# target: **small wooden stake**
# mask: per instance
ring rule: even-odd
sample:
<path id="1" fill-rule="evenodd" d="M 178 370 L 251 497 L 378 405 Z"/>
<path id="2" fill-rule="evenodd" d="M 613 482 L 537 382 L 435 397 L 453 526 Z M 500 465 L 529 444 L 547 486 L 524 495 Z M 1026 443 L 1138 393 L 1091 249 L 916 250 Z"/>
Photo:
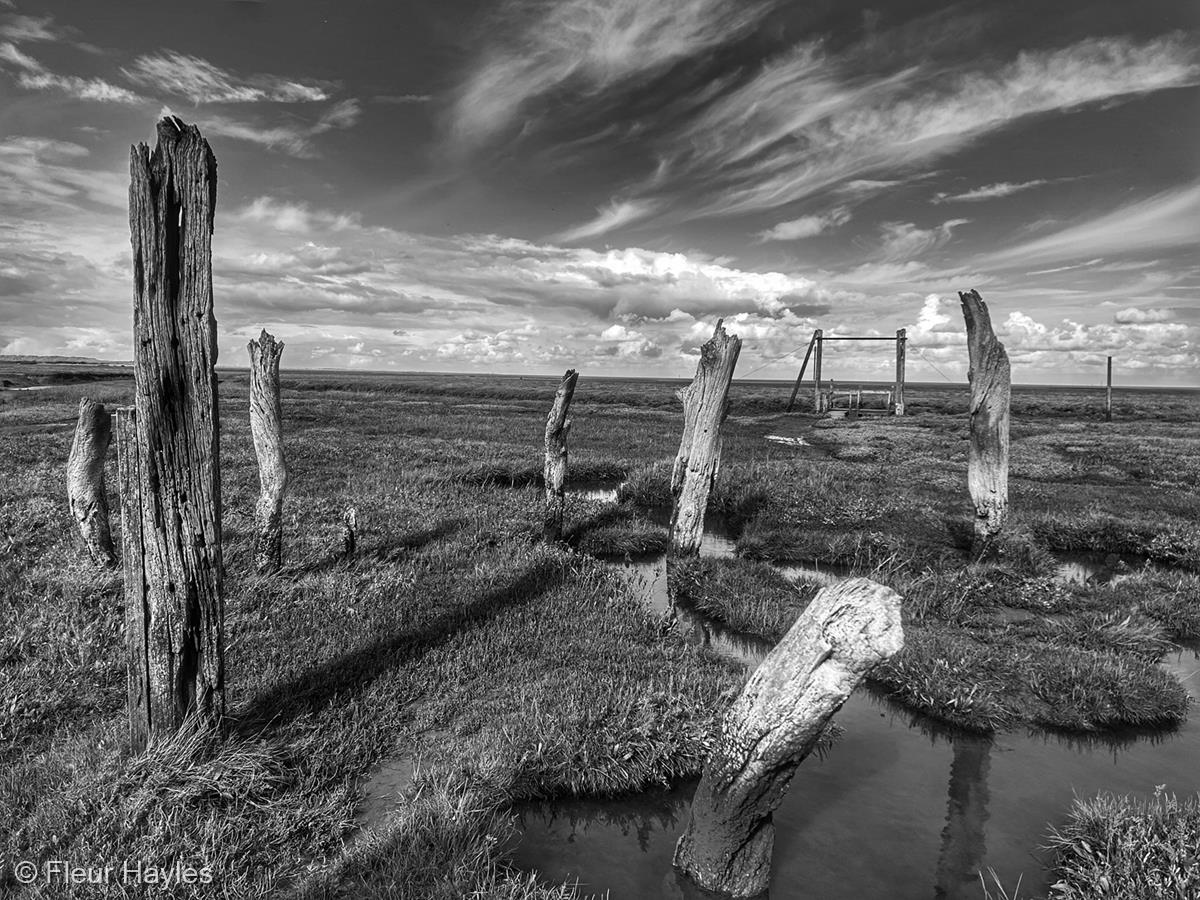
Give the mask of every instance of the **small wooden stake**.
<path id="1" fill-rule="evenodd" d="M 724 717 L 717 743 L 707 759 L 693 801 L 688 825 L 675 850 L 673 864 L 703 888 L 739 898 L 758 896 L 767 890 L 775 834 L 771 816 L 785 796 L 797 766 L 811 753 L 830 719 L 873 668 L 902 650 L 901 599 L 893 590 L 865 578 L 853 578 L 822 589 L 752 675 Z"/>
<path id="2" fill-rule="evenodd" d="M 544 537 L 547 542 L 559 541 L 562 533 L 565 503 L 565 486 L 568 463 L 567 438 L 571 423 L 567 416 L 578 378 L 578 373 L 574 369 L 566 371 L 556 391 L 555 398 L 546 423 L 544 440 L 545 452 L 544 473 L 545 495 Z"/>
<path id="3" fill-rule="evenodd" d="M 147 736 L 175 733 L 189 716 L 211 723 L 224 713 L 224 612 L 215 319 L 213 315 L 211 241 L 216 195 L 216 160 L 198 129 L 170 116 L 157 123 L 158 141 L 152 155 L 145 143 L 131 148 L 130 218 L 134 281 L 135 416 L 123 419 L 122 508 L 127 517 L 125 576 L 126 606 L 136 625 L 128 633 L 131 672 L 129 704 L 134 751 L 143 750 Z M 130 427 L 136 432 L 136 451 L 131 446 Z"/>
<path id="4" fill-rule="evenodd" d="M 987 307 L 978 293 L 973 290 L 959 294 L 966 324 L 970 365 L 970 445 L 968 465 L 968 487 L 976 509 L 974 551 L 978 556 L 1002 530 L 1008 504 L 1009 418 L 1011 387 L 1010 365 L 1005 349 L 995 336 Z"/>
<path id="5" fill-rule="evenodd" d="M 1105 405 L 1106 421 L 1112 422 L 1112 379 L 1113 357 L 1108 355 L 1107 360 L 1106 404 Z"/>
<path id="6" fill-rule="evenodd" d="M 87 551 L 95 562 L 107 568 L 115 567 L 117 562 L 110 530 L 109 510 L 104 473 L 105 459 L 111 437 L 111 418 L 104 405 L 88 398 L 81 398 L 79 408 L 78 418 L 67 466 L 67 491 L 70 509 L 78 525 Z"/>
<path id="7" fill-rule="evenodd" d="M 724 332 L 722 321 L 718 321 L 712 338 L 703 345 L 696 375 L 688 386 L 677 393 L 684 406 L 684 429 L 672 476 L 673 507 L 670 528 L 671 552 L 685 555 L 699 553 L 708 498 L 718 473 L 721 451 L 720 427 L 728 412 L 728 392 L 741 345 L 739 337 Z"/>
<path id="8" fill-rule="evenodd" d="M 146 747 L 152 730 L 150 697 L 152 689 L 149 664 L 149 634 L 150 612 L 143 557 L 145 547 L 142 529 L 142 483 L 135 407 L 116 409 L 115 424 L 122 525 L 122 563 L 124 587 L 127 687 L 130 745 L 137 753 Z"/>
<path id="9" fill-rule="evenodd" d="M 258 340 L 248 342 L 250 361 L 250 423 L 259 469 L 261 494 L 256 507 L 256 531 L 255 558 L 256 570 L 261 574 L 278 571 L 282 564 L 282 508 L 288 477 L 282 439 L 282 416 L 279 379 L 279 364 L 284 345 L 263 329 Z"/>
<path id="10" fill-rule="evenodd" d="M 343 511 L 341 536 L 342 552 L 343 558 L 350 559 L 356 552 L 358 527 L 356 506 L 349 506 Z"/>

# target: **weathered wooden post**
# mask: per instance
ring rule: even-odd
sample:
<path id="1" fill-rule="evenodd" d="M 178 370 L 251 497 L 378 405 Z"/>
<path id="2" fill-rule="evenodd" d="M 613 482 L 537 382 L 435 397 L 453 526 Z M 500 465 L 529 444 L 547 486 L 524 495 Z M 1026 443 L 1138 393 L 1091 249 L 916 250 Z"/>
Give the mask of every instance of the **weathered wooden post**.
<path id="1" fill-rule="evenodd" d="M 571 423 L 567 416 L 578 378 L 578 373 L 574 369 L 566 371 L 556 391 L 555 398 L 546 423 L 544 440 L 545 450 L 544 474 L 545 494 L 544 537 L 547 542 L 559 541 L 562 532 L 565 502 L 565 485 L 568 462 L 567 437 Z"/>
<path id="2" fill-rule="evenodd" d="M 257 341 L 252 340 L 247 345 L 250 358 L 250 423 L 259 468 L 260 496 L 256 508 L 255 566 L 259 573 L 277 572 L 282 564 L 282 508 L 288 477 L 282 442 L 282 417 L 279 378 L 279 364 L 284 345 L 263 329 Z"/>
<path id="3" fill-rule="evenodd" d="M 1009 418 L 1011 387 L 1010 365 L 1005 349 L 995 336 L 987 307 L 977 291 L 959 292 L 966 325 L 969 357 L 970 405 L 970 444 L 968 466 L 968 488 L 976 509 L 974 551 L 981 554 L 1002 529 L 1008 504 Z"/>
<path id="4" fill-rule="evenodd" d="M 717 745 L 708 757 L 692 805 L 689 823 L 675 850 L 673 864 L 702 887 L 736 897 L 754 897 L 767 890 L 774 837 L 772 814 L 784 797 L 796 768 L 815 747 L 827 723 L 871 669 L 902 650 L 901 599 L 893 590 L 864 578 L 853 578 L 822 589 L 784 637 L 757 668 L 725 716 Z"/>
<path id="5" fill-rule="evenodd" d="M 670 526 L 671 552 L 681 554 L 699 553 L 708 498 L 718 473 L 721 450 L 720 428 L 728 412 L 728 392 L 741 345 L 739 337 L 724 332 L 723 322 L 719 319 L 712 337 L 701 348 L 701 356 L 693 382 L 676 393 L 684 405 L 684 426 L 680 447 L 672 472 L 672 489 L 673 505 Z"/>
<path id="6" fill-rule="evenodd" d="M 1108 355 L 1107 361 L 1106 398 L 1105 409 L 1106 421 L 1112 422 L 1112 371 L 1113 357 Z"/>
<path id="7" fill-rule="evenodd" d="M 125 559 L 124 566 L 129 650 L 131 738 L 135 750 L 142 750 L 150 736 L 174 733 L 189 715 L 210 722 L 224 711 L 222 551 L 215 319 L 213 314 L 211 240 L 216 194 L 216 160 L 198 129 L 169 116 L 159 122 L 153 155 L 144 143 L 131 148 L 130 219 L 134 277 L 135 412 L 118 415 Z"/>
<path id="8" fill-rule="evenodd" d="M 357 533 L 358 529 L 357 516 L 357 510 L 355 506 L 347 506 L 343 513 L 341 534 L 342 554 L 344 558 L 349 559 L 355 554 L 357 545 Z"/>
<path id="9" fill-rule="evenodd" d="M 69 507 L 78 526 L 88 553 L 95 562 L 107 568 L 115 567 L 117 561 L 110 530 L 109 511 L 104 471 L 105 460 L 111 437 L 111 416 L 102 404 L 88 398 L 81 398 L 72 447 L 68 459 L 66 476 Z"/>
<path id="10" fill-rule="evenodd" d="M 814 412 L 819 414 L 825 411 L 821 392 L 823 345 L 823 330 L 817 329 L 814 336 L 815 343 L 814 368 Z"/>
<path id="11" fill-rule="evenodd" d="M 906 349 L 906 329 L 901 328 L 896 332 L 896 374 L 894 392 L 894 415 L 902 417 L 905 413 L 904 387 L 905 383 Z"/>

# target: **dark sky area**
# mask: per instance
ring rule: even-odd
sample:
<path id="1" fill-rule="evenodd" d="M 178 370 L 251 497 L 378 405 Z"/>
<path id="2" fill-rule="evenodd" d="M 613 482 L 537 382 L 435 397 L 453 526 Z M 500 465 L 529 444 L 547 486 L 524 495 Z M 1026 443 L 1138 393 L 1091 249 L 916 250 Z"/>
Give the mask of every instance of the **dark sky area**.
<path id="1" fill-rule="evenodd" d="M 776 0 L 533 0 L 423 3 L 218 0 L 203 3 L 0 0 L 0 353 L 129 358 L 131 286 L 126 200 L 130 143 L 152 140 L 154 120 L 167 111 L 201 127 L 219 160 L 214 269 L 222 364 L 241 365 L 246 340 L 264 326 L 287 342 L 284 365 L 398 370 L 687 375 L 718 317 L 745 340 L 740 372 L 786 378 L 811 333 L 911 334 L 910 379 L 964 378 L 965 344 L 956 291 L 977 288 L 988 302 L 1019 382 L 1100 383 L 1108 354 L 1125 384 L 1200 385 L 1200 6 L 1191 1 L 789 3 Z M 839 380 L 888 377 L 891 361 L 868 345 L 842 345 L 825 370 Z"/>

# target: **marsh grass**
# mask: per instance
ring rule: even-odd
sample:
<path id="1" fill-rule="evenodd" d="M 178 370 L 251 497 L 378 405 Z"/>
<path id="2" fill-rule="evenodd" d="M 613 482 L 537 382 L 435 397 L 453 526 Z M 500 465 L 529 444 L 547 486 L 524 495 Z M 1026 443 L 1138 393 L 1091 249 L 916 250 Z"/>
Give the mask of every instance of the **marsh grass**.
<path id="1" fill-rule="evenodd" d="M 572 412 L 572 478 L 629 476 L 619 504 L 568 503 L 565 547 L 541 545 L 540 443 L 556 379 L 284 373 L 285 446 L 292 475 L 285 511 L 285 568 L 276 578 L 248 574 L 257 476 L 247 423 L 245 376 L 221 373 L 229 715 L 219 734 L 186 732 L 133 759 L 126 753 L 120 576 L 94 570 L 80 555 L 61 493 L 71 429 L 42 425 L 73 420 L 79 395 L 128 404 L 131 384 L 120 380 L 2 397 L 0 483 L 0 797 L 0 857 L 189 860 L 213 866 L 215 882 L 194 896 L 496 897 L 550 900 L 571 891 L 504 868 L 510 804 L 522 799 L 626 792 L 696 774 L 720 716 L 745 676 L 666 635 L 597 556 L 660 549 L 666 533 L 647 514 L 664 503 L 680 424 L 674 384 L 581 378 Z M 1098 529 L 1097 545 L 1124 541 L 1121 522 L 1132 522 L 1150 558 L 1189 564 L 1195 488 L 1171 479 L 1175 459 L 1191 459 L 1196 427 L 1165 400 L 1136 464 L 1140 479 L 1114 459 L 1075 459 L 1063 446 L 1094 440 L 1103 424 L 1061 420 L 1089 409 L 1087 396 L 1050 395 L 1044 418 L 1014 431 L 1016 538 L 996 559 L 972 565 L 954 534 L 971 515 L 965 501 L 962 391 L 914 395 L 911 419 L 825 426 L 810 441 L 831 454 L 817 460 L 764 440 L 765 434 L 813 425 L 809 417 L 782 417 L 780 387 L 735 383 L 713 509 L 727 516 L 744 556 L 840 561 L 904 594 L 910 651 L 888 686 L 912 708 L 990 728 L 1021 720 L 1092 729 L 1181 716 L 1178 686 L 1155 669 L 1151 657 L 1163 638 L 1200 634 L 1196 574 L 1151 567 L 1115 585 L 1063 589 L 1048 576 L 1046 550 L 1068 542 L 1048 535 L 1080 514 Z M 705 559 L 675 573 L 676 591 L 736 630 L 775 636 L 788 626 L 814 586 L 790 586 L 760 562 Z M 418 749 L 430 757 L 416 792 L 348 848 L 363 780 L 380 762 Z M 337 554 L 338 517 L 349 503 L 360 507 L 361 551 L 349 561 Z M 1013 417 L 1037 414 L 1034 398 L 1017 392 Z M 1147 421 L 1113 426 L 1133 446 Z M 106 896 L 63 889 L 45 896 Z"/>
<path id="2" fill-rule="evenodd" d="M 1164 900 L 1189 900 L 1200 895 L 1200 796 L 1180 800 L 1160 786 L 1149 800 L 1103 793 L 1091 799 L 1076 799 L 1066 825 L 1051 831 L 1048 847 L 1054 854 L 1054 874 L 1057 878 L 1050 891 L 1052 900 L 1116 900 L 1120 898 L 1160 898 Z"/>

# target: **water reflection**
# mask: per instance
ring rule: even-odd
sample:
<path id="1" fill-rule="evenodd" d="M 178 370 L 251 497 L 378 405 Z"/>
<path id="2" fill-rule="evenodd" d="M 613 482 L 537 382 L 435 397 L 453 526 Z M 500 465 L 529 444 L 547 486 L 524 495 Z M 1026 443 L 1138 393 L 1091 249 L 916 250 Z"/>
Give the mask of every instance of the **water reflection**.
<path id="1" fill-rule="evenodd" d="M 953 760 L 951 764 L 946 824 L 942 834 L 941 850 L 936 871 L 935 897 L 941 900 L 977 899 L 980 893 L 979 877 L 986 851 L 985 826 L 988 815 L 988 776 L 991 740 L 983 737 L 961 737 L 954 741 Z"/>

